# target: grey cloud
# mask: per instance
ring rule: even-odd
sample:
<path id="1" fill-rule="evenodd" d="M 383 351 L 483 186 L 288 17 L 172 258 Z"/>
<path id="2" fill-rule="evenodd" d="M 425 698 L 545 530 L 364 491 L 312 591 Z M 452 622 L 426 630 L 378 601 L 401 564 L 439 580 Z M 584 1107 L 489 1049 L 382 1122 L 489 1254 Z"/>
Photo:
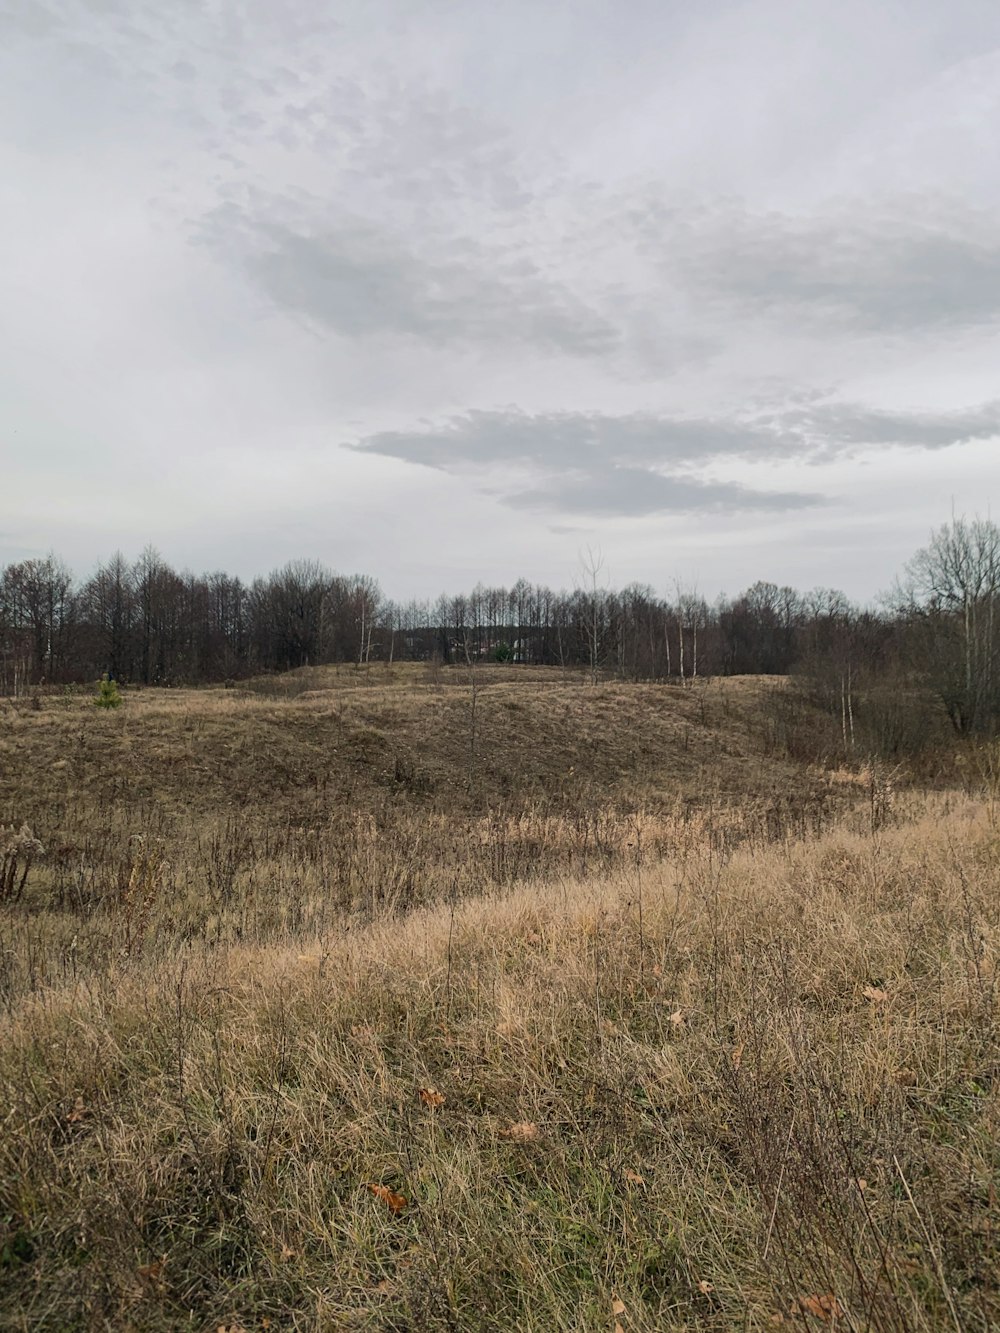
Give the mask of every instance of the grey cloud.
<path id="1" fill-rule="evenodd" d="M 676 471 L 719 455 L 751 454 L 762 447 L 763 438 L 752 425 L 720 420 L 673 420 L 640 414 L 620 417 L 578 413 L 559 413 L 537 416 L 511 410 L 500 412 L 473 411 L 436 429 L 380 433 L 348 446 L 360 452 L 379 454 L 447 471 L 501 467 L 523 468 L 539 477 L 539 484 L 501 494 L 505 503 L 517 507 L 605 517 L 688 511 L 783 509 L 821 503 L 818 496 L 795 492 L 758 491 L 732 483 L 700 478 Z"/>
<path id="2" fill-rule="evenodd" d="M 517 410 L 468 412 L 434 428 L 374 434 L 348 447 L 445 470 L 469 465 L 518 464 L 573 468 L 607 459 L 619 465 L 694 466 L 722 458 L 756 459 L 786 457 L 807 461 L 851 453 L 863 448 L 893 445 L 931 449 L 1000 435 L 1000 401 L 959 412 L 887 412 L 848 403 L 819 403 L 738 418 L 672 417 L 638 413 L 624 416 L 568 412 L 532 415 Z"/>
<path id="3" fill-rule="evenodd" d="M 793 432 L 810 441 L 816 450 L 827 456 L 859 447 L 898 446 L 934 450 L 974 441 L 1000 437 L 1000 399 L 967 410 L 943 412 L 896 412 L 865 407 L 848 403 L 819 403 L 805 409 L 792 409 L 781 414 L 779 420 L 784 430 Z"/>
<path id="4" fill-rule="evenodd" d="M 616 515 L 679 511 L 786 509 L 821 503 L 816 494 L 763 491 L 697 476 L 697 469 L 718 460 L 737 458 L 753 462 L 784 457 L 805 461 L 823 461 L 868 449 L 898 445 L 928 450 L 1000 434 L 1000 402 L 954 413 L 893 413 L 852 404 L 818 402 L 742 418 L 669 418 L 642 413 L 623 416 L 570 412 L 532 415 L 517 410 L 471 411 L 435 427 L 378 433 L 346 446 L 360 453 L 377 454 L 449 472 L 509 467 L 538 475 L 540 484 L 502 495 L 506 503 L 521 508 L 542 508 L 580 514 Z"/>
<path id="5" fill-rule="evenodd" d="M 243 229 L 251 238 L 244 266 L 276 307 L 346 336 L 381 334 L 413 337 L 471 348 L 525 345 L 586 357 L 614 351 L 619 336 L 614 326 L 579 301 L 571 291 L 528 266 L 489 266 L 486 255 L 446 259 L 424 258 L 392 238 L 369 228 L 345 227 L 320 235 L 309 235 L 275 223 Z M 222 250 L 241 222 L 226 210 L 233 231 L 227 231 L 226 216 L 220 214 L 212 243 Z"/>
<path id="6" fill-rule="evenodd" d="M 857 331 L 910 335 L 942 328 L 988 324 L 1000 318 L 1000 233 L 994 214 L 973 211 L 955 201 L 916 195 L 898 201 L 892 213 L 875 214 L 866 199 L 830 204 L 824 211 L 795 217 L 775 213 L 757 214 L 732 206 L 684 211 L 654 203 L 632 209 L 630 216 L 643 253 L 667 281 L 676 282 L 715 304 L 717 317 L 729 309 L 742 315 L 794 317 L 815 326 L 846 326 Z"/>
<path id="7" fill-rule="evenodd" d="M 595 413 L 562 412 L 534 415 L 511 409 L 502 411 L 473 411 L 451 419 L 436 429 L 378 433 L 349 446 L 361 452 L 376 453 L 445 470 L 455 466 L 527 463 L 553 468 L 576 467 L 606 459 L 620 464 L 701 462 L 718 454 L 745 454 L 775 439 L 773 432 L 757 433 L 753 426 L 723 420 L 670 418 L 644 414 L 612 416 Z"/>
<path id="8" fill-rule="evenodd" d="M 709 481 L 666 475 L 642 468 L 612 466 L 598 469 L 589 474 L 562 476 L 537 487 L 515 492 L 504 497 L 505 503 L 516 508 L 550 511 L 554 510 L 599 518 L 643 517 L 663 513 L 730 511 L 775 511 L 801 508 L 826 503 L 821 496 L 796 492 L 759 491 L 733 483 Z"/>

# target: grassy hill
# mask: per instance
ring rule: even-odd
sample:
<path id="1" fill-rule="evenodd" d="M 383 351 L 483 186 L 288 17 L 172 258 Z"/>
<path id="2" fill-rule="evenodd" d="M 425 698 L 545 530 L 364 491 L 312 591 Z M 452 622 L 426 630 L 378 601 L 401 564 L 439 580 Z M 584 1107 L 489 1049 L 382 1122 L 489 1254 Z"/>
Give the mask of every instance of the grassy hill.
<path id="1" fill-rule="evenodd" d="M 1000 1323 L 996 962 L 1000 941 L 999 843 L 992 804 L 952 792 L 897 791 L 885 771 L 811 766 L 795 758 L 779 682 L 732 681 L 688 688 L 602 684 L 522 669 L 466 671 L 309 671 L 232 690 L 132 692 L 114 713 L 74 695 L 0 709 L 0 824 L 29 824 L 46 854 L 11 832 L 0 846 L 10 891 L 0 907 L 0 1325 L 16 1328 L 488 1330 L 749 1328 L 988 1329 Z"/>
<path id="2" fill-rule="evenodd" d="M 187 810 L 192 800 L 213 812 L 264 800 L 283 816 L 305 822 L 324 819 L 335 801 L 378 806 L 386 791 L 423 809 L 481 809 L 502 801 L 584 801 L 597 794 L 620 805 L 670 805 L 680 797 L 704 804 L 712 798 L 799 795 L 802 768 L 783 757 L 775 722 L 761 702 L 785 690 L 784 682 L 759 677 L 697 683 L 691 688 L 667 685 L 582 684 L 581 678 L 526 668 L 479 667 L 475 674 L 439 668 L 397 667 L 358 670 L 321 667 L 227 689 L 129 691 L 127 709 L 96 715 L 87 698 L 69 694 L 46 699 L 40 712 L 8 706 L 2 736 L 4 764 L 0 800 L 50 799 L 57 775 L 72 776 L 76 792 L 131 803 L 146 801 Z M 810 776 L 809 790 L 816 794 L 826 786 L 819 774 Z"/>

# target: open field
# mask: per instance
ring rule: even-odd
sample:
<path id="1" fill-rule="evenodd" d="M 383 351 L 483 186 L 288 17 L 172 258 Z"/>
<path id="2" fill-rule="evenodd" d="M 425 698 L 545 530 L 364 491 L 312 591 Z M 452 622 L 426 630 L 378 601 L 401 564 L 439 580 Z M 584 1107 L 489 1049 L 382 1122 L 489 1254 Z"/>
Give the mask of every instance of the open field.
<path id="1" fill-rule="evenodd" d="M 232 690 L 140 692 L 106 715 L 72 694 L 0 713 L 0 824 L 27 823 L 46 850 L 0 912 L 0 1325 L 13 1328 L 440 1329 L 989 1329 L 999 1326 L 997 962 L 1000 939 L 1000 845 L 993 804 L 972 789 L 923 791 L 858 764 L 824 768 L 797 755 L 777 682 L 737 680 L 694 687 L 588 685 L 553 672 L 452 672 L 412 667 L 389 672 L 315 671 Z"/>
<path id="2" fill-rule="evenodd" d="M 32 877 L 33 920 L 46 919 L 46 937 L 74 948 L 45 952 L 45 975 L 96 966 L 123 946 L 132 954 L 206 936 L 221 942 L 284 940 L 290 930 L 326 930 L 348 915 L 357 920 L 558 874 L 594 875 L 639 856 L 680 855 L 708 839 L 720 854 L 743 841 L 766 846 L 774 837 L 825 829 L 865 791 L 865 778 L 791 761 L 775 734 L 777 722 L 761 704 L 778 688 L 772 682 L 738 681 L 686 690 L 661 686 L 583 685 L 550 672 L 480 671 L 474 702 L 464 673 L 407 668 L 363 674 L 333 668 L 262 680 L 254 689 L 133 692 L 121 711 L 96 710 L 90 694 L 46 697 L 40 709 L 7 706 L 0 731 L 0 825 L 28 823 L 48 852 Z M 0 986 L 18 991 L 22 983 L 0 971 Z M 7 974 L 20 965 L 17 949 L 4 963 Z M 137 876 L 147 886 L 139 896 L 128 886 Z"/>

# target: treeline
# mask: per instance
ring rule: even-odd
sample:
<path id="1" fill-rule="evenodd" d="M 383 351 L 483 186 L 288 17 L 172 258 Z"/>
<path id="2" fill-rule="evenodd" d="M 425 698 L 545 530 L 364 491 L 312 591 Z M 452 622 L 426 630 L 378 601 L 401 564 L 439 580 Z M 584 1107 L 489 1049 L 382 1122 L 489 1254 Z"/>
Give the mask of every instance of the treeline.
<path id="1" fill-rule="evenodd" d="M 853 725 L 853 699 L 866 682 L 922 678 L 937 691 L 955 728 L 962 732 L 991 730 L 1000 718 L 1000 530 L 988 520 L 958 520 L 940 530 L 910 564 L 892 599 L 878 612 L 853 606 L 839 591 L 823 588 L 804 593 L 762 581 L 711 604 L 693 590 L 677 587 L 667 596 L 638 583 L 617 591 L 605 586 L 600 567 L 591 561 L 574 591 L 557 591 L 520 580 L 510 588 L 478 586 L 468 593 L 429 601 L 392 602 L 370 576 L 337 574 L 314 562 L 297 561 L 249 584 L 229 574 L 177 572 L 150 548 L 132 563 L 118 553 L 81 583 L 57 556 L 11 564 L 0 573 L 0 694 L 17 694 L 38 685 L 94 680 L 105 673 L 126 684 L 160 685 L 213 683 L 325 663 L 414 661 L 473 662 L 488 660 L 582 668 L 592 675 L 639 679 L 804 672 L 841 708 L 844 730 Z"/>
<path id="2" fill-rule="evenodd" d="M 226 573 L 178 573 L 150 549 L 132 564 L 117 554 L 79 586 L 64 562 L 54 556 L 10 565 L 0 575 L 0 683 L 8 694 L 22 685 L 90 680 L 106 672 L 121 682 L 153 685 L 207 683 L 325 663 L 440 659 L 446 663 L 488 659 L 538 665 L 574 666 L 639 679 L 724 674 L 784 674 L 806 655 L 836 653 L 843 639 L 866 639 L 866 653 L 880 652 L 886 626 L 877 617 L 856 611 L 840 593 L 824 589 L 805 594 L 759 582 L 735 599 L 721 599 L 713 605 L 683 590 L 670 599 L 637 584 L 616 592 L 597 583 L 565 593 L 519 580 L 512 588 L 476 587 L 470 593 L 402 604 L 386 599 L 376 581 L 366 576 L 341 576 L 313 562 L 298 561 L 248 584 Z"/>

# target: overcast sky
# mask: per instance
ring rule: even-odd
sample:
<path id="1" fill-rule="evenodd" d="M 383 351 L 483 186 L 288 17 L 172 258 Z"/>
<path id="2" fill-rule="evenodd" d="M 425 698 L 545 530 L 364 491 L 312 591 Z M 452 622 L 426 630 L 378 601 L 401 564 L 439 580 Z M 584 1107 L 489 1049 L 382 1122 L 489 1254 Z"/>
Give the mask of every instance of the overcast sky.
<path id="1" fill-rule="evenodd" d="M 948 514 L 1000 506 L 1000 3 L 980 0 L 283 0 L 0 0 L 0 564 L 56 550 L 84 574 L 118 546 L 130 557 L 152 542 L 174 564 L 256 574 L 300 555 L 376 576 L 400 598 L 519 577 L 570 586 L 582 547 L 599 545 L 616 586 L 637 578 L 664 589 L 679 575 L 710 595 L 763 578 L 872 597 Z"/>

